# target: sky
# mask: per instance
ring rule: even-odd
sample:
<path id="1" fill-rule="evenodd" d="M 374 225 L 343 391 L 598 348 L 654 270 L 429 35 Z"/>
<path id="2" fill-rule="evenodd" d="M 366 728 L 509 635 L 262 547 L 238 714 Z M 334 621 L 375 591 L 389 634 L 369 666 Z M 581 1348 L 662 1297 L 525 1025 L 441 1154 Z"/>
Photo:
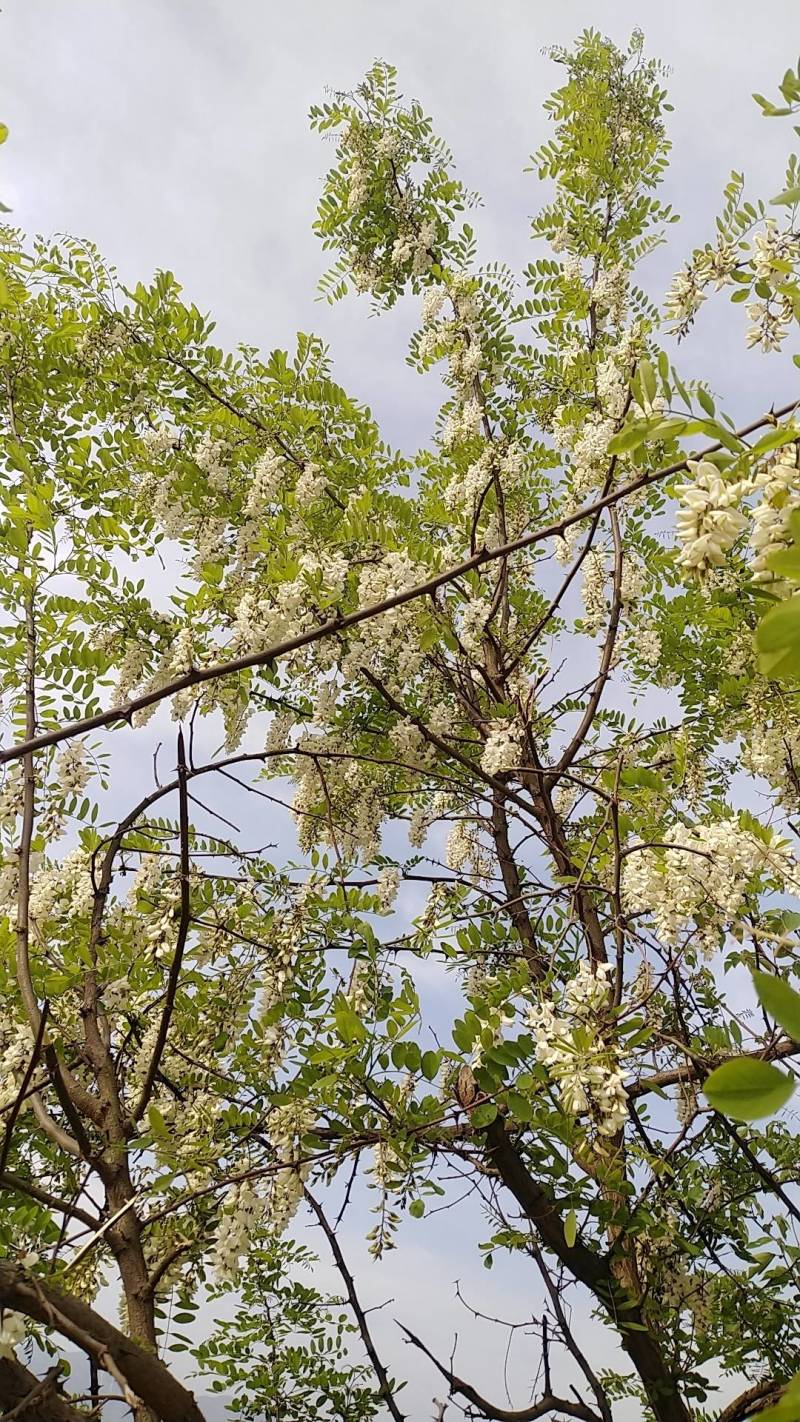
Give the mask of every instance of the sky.
<path id="1" fill-rule="evenodd" d="M 402 304 L 386 317 L 370 320 L 366 298 L 330 308 L 315 299 L 326 258 L 310 228 L 331 149 L 308 128 L 307 109 L 331 88 L 351 88 L 377 55 L 397 65 L 403 93 L 419 98 L 454 151 L 461 178 L 486 199 L 475 221 L 483 260 L 504 259 L 519 268 L 533 257 L 527 223 L 542 199 L 533 176 L 522 171 L 548 131 L 541 103 L 560 78 L 544 47 L 568 43 L 590 23 L 623 44 L 634 25 L 644 28 L 648 48 L 670 67 L 672 162 L 665 193 L 683 219 L 642 273 L 657 296 L 691 248 L 711 235 L 720 193 L 733 167 L 745 172 L 753 193 L 766 198 L 780 190 L 792 132 L 785 122 L 764 120 L 750 97 L 754 90 L 770 95 L 800 48 L 800 9 L 794 0 L 673 0 L 662 6 L 624 0 L 565 0 L 546 6 L 534 0 L 402 0 L 297 0 L 281 6 L 269 0 L 5 0 L 0 13 L 3 118 L 12 132 L 0 156 L 0 195 L 27 232 L 67 232 L 92 238 L 129 284 L 148 280 L 158 266 L 173 269 L 190 299 L 213 313 L 224 345 L 291 346 L 296 330 L 316 330 L 332 344 L 337 378 L 376 412 L 390 440 L 412 449 L 426 434 L 439 397 L 435 381 L 423 381 L 404 364 L 404 347 L 417 313 Z M 429 1416 L 440 1389 L 433 1374 L 398 1343 L 393 1318 L 400 1317 L 447 1357 L 455 1328 L 472 1379 L 503 1405 L 505 1334 L 476 1326 L 454 1300 L 455 1279 L 486 1313 L 521 1318 L 532 1308 L 528 1277 L 519 1266 L 484 1271 L 473 1250 L 471 1225 L 482 1226 L 474 1208 L 467 1227 L 452 1213 L 407 1231 L 407 1245 L 367 1276 L 366 1303 L 392 1302 L 372 1317 L 392 1367 L 411 1378 L 403 1403 L 414 1418 Z M 703 314 L 693 337 L 680 352 L 681 368 L 692 377 L 710 372 L 737 423 L 789 398 L 787 369 L 744 351 L 741 313 L 719 301 Z M 509 1369 L 520 1405 L 536 1365 L 536 1345 L 519 1338 Z M 579 1332 L 597 1362 L 598 1334 L 579 1313 Z M 354 1228 L 349 1241 L 365 1265 L 363 1240 Z M 336 1287 L 327 1263 L 319 1279 Z"/>

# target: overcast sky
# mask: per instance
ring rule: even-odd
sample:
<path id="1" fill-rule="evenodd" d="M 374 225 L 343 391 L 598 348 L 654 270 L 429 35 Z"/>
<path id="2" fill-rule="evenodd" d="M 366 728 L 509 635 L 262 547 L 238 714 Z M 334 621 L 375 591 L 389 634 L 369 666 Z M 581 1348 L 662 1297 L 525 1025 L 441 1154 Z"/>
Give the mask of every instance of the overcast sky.
<path id="1" fill-rule="evenodd" d="M 685 220 L 670 232 L 670 249 L 651 258 L 649 274 L 658 292 L 687 249 L 710 234 L 720 191 L 732 167 L 742 168 L 766 197 L 779 190 L 790 125 L 762 119 L 750 96 L 753 90 L 771 93 L 800 48 L 798 0 L 672 0 L 659 6 L 635 0 L 492 0 L 401 0 L 291 0 L 5 0 L 0 21 L 5 67 L 1 115 L 13 130 L 0 162 L 2 194 L 25 229 L 90 236 L 129 281 L 148 278 L 158 265 L 173 269 L 197 305 L 216 314 L 224 340 L 289 345 L 296 330 L 315 328 L 332 340 L 340 379 L 372 405 L 396 440 L 418 434 L 435 402 L 435 382 L 421 380 L 397 358 L 412 312 L 368 322 L 366 298 L 331 309 L 314 301 L 324 255 L 309 228 L 330 147 L 308 129 L 307 108 L 329 88 L 352 87 L 376 55 L 397 64 L 404 93 L 420 97 L 453 148 L 466 184 L 482 191 L 487 204 L 478 222 L 483 256 L 524 264 L 532 255 L 526 220 L 538 205 L 536 182 L 522 167 L 548 131 L 540 104 L 560 76 L 542 49 L 571 39 L 590 22 L 622 43 L 637 23 L 645 29 L 648 48 L 671 66 L 673 161 L 666 189 Z M 760 357 L 745 360 L 738 341 L 734 367 L 719 375 L 737 397 L 770 366 Z M 704 369 L 705 344 L 725 308 L 722 301 L 686 350 L 685 365 Z"/>
<path id="2" fill-rule="evenodd" d="M 404 93 L 419 97 L 456 154 L 461 176 L 487 200 L 476 223 L 484 257 L 523 265 L 532 255 L 526 223 L 539 204 L 535 179 L 521 170 L 548 130 L 540 105 L 561 74 L 541 51 L 552 43 L 567 43 L 590 22 L 623 44 L 634 24 L 645 29 L 648 50 L 671 66 L 673 162 L 666 193 L 684 219 L 649 268 L 653 294 L 659 295 L 684 253 L 711 234 L 720 192 L 732 167 L 744 170 L 755 194 L 768 197 L 779 190 L 791 127 L 763 119 L 749 97 L 754 89 L 771 95 L 800 48 L 798 0 L 672 0 L 657 6 L 637 0 L 561 0 L 549 6 L 534 0 L 396 0 L 297 0 L 280 5 L 269 0 L 5 0 L 0 20 L 4 65 L 1 115 L 12 135 L 0 155 L 0 197 L 14 207 L 13 220 L 27 230 L 90 236 L 131 284 L 165 266 L 175 271 L 190 299 L 216 316 L 224 344 L 290 345 L 296 329 L 318 330 L 333 344 L 338 378 L 378 413 L 391 440 L 413 447 L 426 433 L 426 418 L 436 406 L 436 387 L 408 371 L 402 350 L 415 313 L 401 307 L 383 320 L 368 320 L 368 303 L 352 300 L 332 309 L 314 300 L 325 257 L 309 228 L 331 149 L 307 128 L 307 111 L 327 87 L 350 88 L 376 55 L 397 64 Z M 406 1319 L 447 1356 L 454 1326 L 461 1331 L 463 1367 L 502 1404 L 504 1336 L 483 1339 L 451 1302 L 455 1278 L 466 1280 L 467 1296 L 489 1312 L 518 1317 L 533 1305 L 522 1269 L 482 1271 L 466 1233 L 451 1214 L 410 1234 L 409 1246 L 368 1278 L 367 1303 L 397 1300 L 374 1318 L 398 1371 L 412 1370 L 406 1405 L 414 1418 L 428 1417 L 436 1381 L 394 1342 L 393 1315 Z M 735 418 L 757 414 L 763 398 L 787 399 L 792 368 L 744 353 L 741 314 L 718 303 L 681 356 L 688 374 L 712 373 Z M 530 1376 L 535 1347 L 519 1340 L 517 1379 Z"/>

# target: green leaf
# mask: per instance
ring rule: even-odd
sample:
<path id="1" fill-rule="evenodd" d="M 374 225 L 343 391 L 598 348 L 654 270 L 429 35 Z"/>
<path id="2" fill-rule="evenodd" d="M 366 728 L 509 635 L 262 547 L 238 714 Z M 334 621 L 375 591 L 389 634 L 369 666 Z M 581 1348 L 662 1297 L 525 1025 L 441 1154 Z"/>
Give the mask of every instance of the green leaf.
<path id="1" fill-rule="evenodd" d="M 342 1002 L 336 1006 L 334 1014 L 337 1033 L 342 1041 L 348 1044 L 359 1040 L 363 1041 L 367 1035 L 367 1030 L 359 1017 L 347 1004 Z"/>
<path id="2" fill-rule="evenodd" d="M 770 1063 L 755 1058 L 739 1057 L 725 1063 L 710 1074 L 704 1085 L 704 1094 L 713 1108 L 721 1113 L 742 1121 L 752 1121 L 774 1114 L 789 1100 L 794 1090 L 794 1080 Z"/>
<path id="3" fill-rule="evenodd" d="M 758 1413 L 759 1422 L 800 1422 L 800 1373 L 797 1373 L 791 1380 L 777 1403 L 765 1410 Z"/>
<path id="4" fill-rule="evenodd" d="M 797 428 L 793 425 L 776 428 L 760 438 L 750 449 L 750 456 L 759 456 L 771 450 L 793 442 L 797 439 Z"/>
<path id="5" fill-rule="evenodd" d="M 576 1243 L 578 1228 L 577 1216 L 575 1210 L 571 1209 L 566 1216 L 564 1224 L 564 1237 L 567 1248 L 572 1249 Z"/>
<path id="6" fill-rule="evenodd" d="M 169 1137 L 169 1131 L 165 1120 L 157 1106 L 151 1103 L 148 1107 L 148 1121 L 152 1132 L 155 1137 L 162 1140 Z"/>
<path id="7" fill-rule="evenodd" d="M 533 1108 L 528 1098 L 519 1091 L 509 1090 L 506 1096 L 507 1106 L 514 1118 L 521 1123 L 526 1124 L 532 1120 Z"/>
<path id="8" fill-rule="evenodd" d="M 757 628 L 756 641 L 760 657 L 760 667 L 763 673 L 773 679 L 791 679 L 800 676 L 800 595 L 795 595 L 791 599 L 778 603 L 763 616 Z"/>
<path id="9" fill-rule="evenodd" d="M 435 1080 L 438 1073 L 440 1062 L 440 1055 L 437 1051 L 428 1050 L 422 1055 L 421 1062 L 421 1067 L 423 1074 L 427 1080 L 431 1081 Z"/>
<path id="10" fill-rule="evenodd" d="M 771 203 L 777 205 L 794 205 L 800 202 L 800 186 L 793 186 L 780 193 L 771 199 Z"/>
<path id="11" fill-rule="evenodd" d="M 421 1199 L 418 1198 L 411 1201 L 408 1208 L 408 1212 L 413 1218 L 418 1219 L 424 1215 L 425 1209 L 425 1202 Z"/>
<path id="12" fill-rule="evenodd" d="M 0 122 L 0 145 L 6 142 L 9 135 L 9 130 L 8 125 Z"/>
<path id="13" fill-rule="evenodd" d="M 651 405 L 657 394 L 657 383 L 655 373 L 651 363 L 645 359 L 641 359 L 639 366 L 639 372 L 644 393 L 649 404 Z"/>
<path id="14" fill-rule="evenodd" d="M 769 555 L 767 559 L 767 564 L 770 569 L 782 577 L 800 584 L 800 548 L 793 547 L 786 549 L 781 549 Z"/>
<path id="15" fill-rule="evenodd" d="M 473 1126 L 479 1130 L 491 1124 L 497 1116 L 497 1108 L 494 1102 L 486 1102 L 475 1108 L 470 1115 L 470 1119 Z"/>
<path id="16" fill-rule="evenodd" d="M 759 971 L 753 971 L 752 977 L 762 1007 L 784 1030 L 795 1042 L 800 1042 L 800 994 L 789 986 L 786 982 L 776 976 Z"/>

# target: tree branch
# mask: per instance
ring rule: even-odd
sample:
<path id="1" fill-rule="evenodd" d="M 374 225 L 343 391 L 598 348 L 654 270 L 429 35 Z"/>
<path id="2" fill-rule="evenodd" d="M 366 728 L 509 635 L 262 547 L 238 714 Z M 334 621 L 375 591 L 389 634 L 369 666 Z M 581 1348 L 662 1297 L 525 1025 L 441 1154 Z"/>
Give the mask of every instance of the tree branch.
<path id="1" fill-rule="evenodd" d="M 474 1387 L 445 1367 L 411 1330 L 400 1322 L 398 1325 L 404 1333 L 408 1342 L 425 1354 L 448 1382 L 451 1391 L 464 1397 L 486 1417 L 497 1422 L 534 1422 L 552 1412 L 557 1411 L 565 1417 L 578 1419 L 582 1422 L 602 1422 L 600 1415 L 584 1404 L 546 1395 L 530 1407 L 519 1409 L 509 1409 L 496 1406 L 481 1396 Z"/>
<path id="2" fill-rule="evenodd" d="M 405 1422 L 405 1415 L 399 1411 L 395 1398 L 391 1380 L 377 1351 L 370 1332 L 366 1316 L 358 1297 L 353 1277 L 348 1267 L 336 1235 L 321 1206 L 308 1189 L 304 1189 L 305 1198 L 316 1216 L 326 1236 L 337 1267 L 347 1290 L 348 1297 L 367 1353 L 379 1383 L 379 1394 L 395 1422 Z"/>
<path id="3" fill-rule="evenodd" d="M 3 1409 L 1 1422 L 64 1422 L 86 1422 L 86 1413 L 69 1403 L 56 1389 L 60 1368 L 56 1366 L 49 1368 L 43 1378 L 39 1379 L 15 1358 L 0 1357 L 0 1405 Z"/>
<path id="4" fill-rule="evenodd" d="M 51 1285 L 17 1266 L 0 1259 L 0 1306 L 12 1309 L 56 1331 L 96 1359 L 100 1367 L 116 1376 L 164 1422 L 205 1422 L 193 1396 L 171 1373 L 154 1354 L 127 1337 L 77 1297 L 62 1293 Z"/>
<path id="5" fill-rule="evenodd" d="M 695 454 L 691 454 L 658 471 L 647 472 L 559 520 L 491 549 L 484 547 L 471 557 L 436 574 L 426 581 L 403 590 L 383 600 L 343 615 L 338 613 L 317 626 L 262 650 L 203 668 L 196 668 L 164 685 L 93 716 L 71 722 L 13 745 L 0 752 L 0 764 L 10 762 L 80 734 L 121 722 L 131 722 L 135 713 L 190 688 L 245 670 L 269 665 L 291 653 L 333 634 L 341 632 L 412 601 L 431 595 L 446 584 L 495 560 L 502 559 L 561 534 L 568 528 L 619 502 L 628 496 L 685 470 L 690 459 L 703 460 L 724 447 L 720 441 Z M 794 401 L 777 411 L 765 414 L 735 434 L 740 439 L 796 411 L 799 401 Z"/>
<path id="6" fill-rule="evenodd" d="M 175 1002 L 190 921 L 190 859 L 187 772 L 183 731 L 178 732 L 178 779 L 180 858 L 180 916 L 175 948 L 171 962 L 164 1003 L 156 1039 L 139 1100 L 133 1114 L 134 1120 L 140 1120 L 144 1114 L 151 1096 L 168 1035 Z"/>

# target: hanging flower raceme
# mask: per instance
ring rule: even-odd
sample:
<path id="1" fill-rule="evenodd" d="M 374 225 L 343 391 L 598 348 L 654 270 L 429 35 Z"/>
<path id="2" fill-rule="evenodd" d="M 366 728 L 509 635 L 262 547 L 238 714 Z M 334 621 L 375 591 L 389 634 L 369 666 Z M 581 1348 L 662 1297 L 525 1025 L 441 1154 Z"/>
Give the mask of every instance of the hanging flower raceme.
<path id="1" fill-rule="evenodd" d="M 720 931 L 731 924 L 742 908 L 748 891 L 766 883 L 779 890 L 797 891 L 798 865 L 785 842 L 769 830 L 731 815 L 718 820 L 689 826 L 678 823 L 663 834 L 669 849 L 632 846 L 625 858 L 622 876 L 623 901 L 628 913 L 646 913 L 652 916 L 657 934 L 666 944 L 677 945 L 683 932 L 693 923 L 701 930 L 701 945 L 712 952 L 717 946 Z"/>
<path id="2" fill-rule="evenodd" d="M 605 1022 L 610 1004 L 609 965 L 601 964 L 594 967 L 582 961 L 575 976 L 568 982 L 560 1011 L 550 1000 L 531 1006 L 528 1018 L 536 1046 L 536 1059 L 545 1066 L 557 1089 L 565 1113 L 576 1118 L 588 1116 L 601 1136 L 612 1136 L 623 1127 L 627 1114 L 627 1094 L 624 1087 L 619 1046 Z"/>
<path id="3" fill-rule="evenodd" d="M 693 477 L 692 481 L 681 484 L 677 490 L 682 505 L 676 521 L 681 550 L 677 559 L 678 564 L 693 575 L 700 577 L 724 563 L 726 554 L 747 525 L 747 518 L 741 508 L 742 499 L 750 492 L 749 480 L 726 482 L 715 465 L 705 461 L 688 461 L 687 466 Z"/>

